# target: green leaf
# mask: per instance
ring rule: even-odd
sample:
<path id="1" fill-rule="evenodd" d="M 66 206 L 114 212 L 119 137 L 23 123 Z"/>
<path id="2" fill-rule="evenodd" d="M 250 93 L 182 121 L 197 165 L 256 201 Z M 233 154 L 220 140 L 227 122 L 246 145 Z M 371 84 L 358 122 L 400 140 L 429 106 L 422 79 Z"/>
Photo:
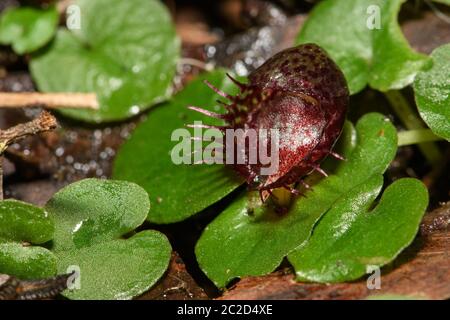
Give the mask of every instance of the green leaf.
<path id="1" fill-rule="evenodd" d="M 30 67 L 39 89 L 46 92 L 96 92 L 100 105 L 100 111 L 75 109 L 60 111 L 65 115 L 89 122 L 99 122 L 119 120 L 130 117 L 151 106 L 166 99 L 169 95 L 179 53 L 179 43 L 169 14 L 163 4 L 156 0 L 79 0 L 75 3 L 81 8 L 81 29 L 70 31 L 62 29 L 57 33 L 55 41 L 44 51 L 32 59 Z"/>
<path id="2" fill-rule="evenodd" d="M 384 193 L 379 203 L 375 209 L 368 211 L 373 202 L 381 190 L 384 181 L 380 175 L 376 175 L 354 188 L 351 193 L 337 201 L 321 220 L 315 228 L 312 236 L 305 246 L 297 249 L 289 255 L 289 260 L 293 265 L 296 271 L 297 279 L 301 281 L 328 282 L 339 282 L 355 280 L 368 273 L 375 267 L 380 267 L 390 262 L 406 247 L 412 242 L 418 230 L 419 224 L 428 204 L 428 191 L 418 179 L 406 178 L 398 180 L 389 186 Z"/>
<path id="3" fill-rule="evenodd" d="M 401 4 L 407 0 L 325 0 L 316 5 L 310 14 L 308 19 L 297 37 L 296 44 L 311 42 L 315 43 L 323 47 L 343 70 L 352 94 L 359 92 L 368 84 L 373 88 L 383 91 L 402 88 L 411 83 L 418 71 L 426 65 L 428 61 L 426 57 L 413 51 L 404 37 L 397 21 L 397 17 Z"/>
<path id="4" fill-rule="evenodd" d="M 347 125 L 344 134 L 343 153 L 348 161 L 341 162 L 333 173 L 327 178 L 313 186 L 313 190 L 308 192 L 294 203 L 286 214 L 281 215 L 273 211 L 269 205 L 261 206 L 250 201 L 244 196 L 232 204 L 214 220 L 211 224 L 207 226 L 196 247 L 196 255 L 202 269 L 209 278 L 219 287 L 224 287 L 232 278 L 250 275 L 261 275 L 273 271 L 287 254 L 307 241 L 315 224 L 320 218 L 335 202 L 344 197 L 354 188 L 375 174 L 381 175 L 395 156 L 396 148 L 396 131 L 391 122 L 379 114 L 371 113 L 361 118 L 356 127 L 356 137 L 351 131 L 351 126 Z M 253 207 L 253 215 L 248 214 L 248 207 Z M 352 146 L 356 138 L 356 146 Z"/>
<path id="5" fill-rule="evenodd" d="M 432 130 L 436 134 L 450 141 L 450 52 L 450 44 L 446 44 L 434 50 L 431 55 L 433 62 L 433 67 L 428 70 L 420 72 L 417 76 L 414 83 L 415 100 L 422 118 Z"/>
<path id="6" fill-rule="evenodd" d="M 56 228 L 53 244 L 53 251 L 65 251 L 85 247 L 108 240 L 116 239 L 138 227 L 145 220 L 150 209 L 149 195 L 139 186 L 129 182 L 121 181 L 86 179 L 69 185 L 55 194 L 45 207 L 55 220 Z"/>
<path id="7" fill-rule="evenodd" d="M 42 244 L 52 239 L 54 231 L 54 223 L 49 217 L 47 212 L 43 209 L 30 204 L 15 200 L 5 200 L 0 202 L 0 238 L 7 239 L 13 241 L 23 241 L 36 244 Z"/>
<path id="8" fill-rule="evenodd" d="M 210 165 L 203 165 L 174 164 L 171 158 L 172 148 L 180 142 L 171 140 L 172 133 L 177 129 L 187 130 L 186 125 L 201 120 L 205 124 L 218 124 L 210 118 L 188 109 L 187 106 L 193 105 L 218 112 L 214 107 L 219 96 L 204 84 L 202 80 L 207 79 L 218 88 L 231 94 L 236 88 L 226 76 L 224 71 L 218 70 L 211 73 L 202 75 L 187 85 L 184 90 L 177 94 L 171 102 L 158 108 L 149 114 L 149 118 L 139 125 L 129 140 L 123 145 L 116 158 L 113 176 L 117 179 L 133 181 L 145 188 L 150 195 L 153 207 L 148 217 L 150 221 L 157 223 L 170 223 L 183 220 L 207 207 L 221 199 L 242 183 L 234 172 L 220 164 Z"/>
<path id="9" fill-rule="evenodd" d="M 55 7 L 51 7 L 45 10 L 33 9 L 35 8 L 20 7 L 22 8 L 15 8 L 5 11 L 0 18 L 0 43 L 6 45 L 12 45 L 14 51 L 18 54 L 22 54 L 32 52 L 46 45 L 53 37 L 56 31 L 58 20 L 58 13 Z"/>
<path id="10" fill-rule="evenodd" d="M 171 247 L 166 237 L 158 232 L 154 231 L 143 231 L 126 240 L 122 238 L 131 232 L 143 223 L 147 216 L 150 206 L 148 194 L 140 187 L 130 182 L 92 179 L 86 179 L 68 186 L 54 195 L 47 205 L 46 208 L 54 218 L 56 226 L 53 251 L 57 258 L 58 271 L 64 274 L 79 267 L 80 275 L 80 288 L 64 292 L 65 297 L 76 299 L 129 299 L 147 290 L 163 275 L 168 265 L 171 253 Z"/>
<path id="11" fill-rule="evenodd" d="M 126 240 L 114 240 L 73 251 L 65 251 L 58 253 L 58 269 L 60 273 L 65 273 L 70 266 L 77 265 L 80 269 L 80 289 L 67 291 L 63 294 L 68 298 L 73 299 L 130 299 L 144 292 L 154 285 L 159 278 L 164 274 L 170 260 L 171 248 L 166 237 L 161 233 L 154 231 L 143 231 Z"/>
<path id="12" fill-rule="evenodd" d="M 25 246 L 20 243 L 14 242 L 5 242 L 0 239 L 0 273 L 11 275 L 21 279 L 40 279 L 55 276 L 57 269 L 56 258 L 48 249 L 37 246 Z"/>
<path id="13" fill-rule="evenodd" d="M 32 279 L 43 278 L 55 275 L 56 271 L 56 260 L 53 254 L 48 250 L 41 247 L 31 246 L 31 244 L 42 244 L 52 239 L 54 231 L 54 224 L 45 210 L 26 203 L 14 200 L 5 200 L 0 202 L 0 273 L 12 275 L 22 279 Z"/>

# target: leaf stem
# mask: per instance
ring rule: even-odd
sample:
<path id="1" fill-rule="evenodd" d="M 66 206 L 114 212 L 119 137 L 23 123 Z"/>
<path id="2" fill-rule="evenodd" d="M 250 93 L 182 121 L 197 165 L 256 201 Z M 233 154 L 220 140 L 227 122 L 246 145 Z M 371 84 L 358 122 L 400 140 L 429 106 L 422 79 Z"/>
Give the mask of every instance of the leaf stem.
<path id="1" fill-rule="evenodd" d="M 409 130 L 427 129 L 421 119 L 417 117 L 416 113 L 405 98 L 400 91 L 395 90 L 391 90 L 384 93 L 387 99 L 402 123 Z M 419 148 L 424 156 L 427 160 L 433 167 L 437 165 L 442 160 L 442 155 L 438 147 L 431 140 L 427 142 L 417 141 Z"/>
<path id="2" fill-rule="evenodd" d="M 398 132 L 398 146 L 402 146 L 422 143 L 443 140 L 445 139 L 435 135 L 431 130 L 432 129 L 416 129 L 414 130 L 410 130 Z"/>

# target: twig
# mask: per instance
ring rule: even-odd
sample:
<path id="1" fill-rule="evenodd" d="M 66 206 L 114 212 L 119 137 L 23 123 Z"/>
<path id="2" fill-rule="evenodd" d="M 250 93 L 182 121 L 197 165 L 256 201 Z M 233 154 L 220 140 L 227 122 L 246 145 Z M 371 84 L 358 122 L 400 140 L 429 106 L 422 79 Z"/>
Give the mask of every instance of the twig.
<path id="1" fill-rule="evenodd" d="M 37 118 L 29 122 L 22 124 L 20 124 L 6 130 L 0 130 L 0 154 L 11 144 L 27 136 L 34 135 L 43 132 L 55 129 L 57 127 L 57 123 L 56 118 L 47 111 L 43 111 Z"/>
<path id="2" fill-rule="evenodd" d="M 26 137 L 55 129 L 57 127 L 57 123 L 56 118 L 46 111 L 43 111 L 37 118 L 27 123 L 21 124 L 18 125 L 6 130 L 0 130 L 0 200 L 3 200 L 3 169 L 2 171 L 3 159 L 2 154 L 8 147 L 10 145 Z"/>
<path id="3" fill-rule="evenodd" d="M 4 274 L 0 274 L 0 300 L 27 300 L 46 299 L 54 297 L 63 291 L 67 289 L 74 274 L 65 274 L 45 279 L 37 280 L 20 280 L 15 277 Z"/>
<path id="4" fill-rule="evenodd" d="M 97 110 L 99 106 L 96 96 L 96 94 L 90 93 L 37 93 L 33 92 L 11 93 L 0 92 L 0 107 L 11 108 L 17 108 L 35 106 L 40 106 L 51 109 L 64 108 L 84 108 Z"/>

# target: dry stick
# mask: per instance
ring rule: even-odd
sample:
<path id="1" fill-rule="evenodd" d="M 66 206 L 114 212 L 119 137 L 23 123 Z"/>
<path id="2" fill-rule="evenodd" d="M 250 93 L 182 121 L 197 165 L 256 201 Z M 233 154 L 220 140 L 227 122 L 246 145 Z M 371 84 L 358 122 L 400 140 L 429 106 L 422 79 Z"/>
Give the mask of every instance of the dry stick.
<path id="1" fill-rule="evenodd" d="M 0 130 L 0 200 L 3 200 L 3 170 L 2 172 L 3 157 L 2 155 L 9 145 L 28 136 L 29 136 L 55 129 L 57 127 L 57 123 L 56 118 L 46 111 L 43 111 L 37 118 L 29 122 L 15 126 L 6 130 Z"/>
<path id="2" fill-rule="evenodd" d="M 11 108 L 19 108 L 39 105 L 40 106 L 51 109 L 62 108 L 84 108 L 97 110 L 99 106 L 95 93 L 46 93 L 26 92 L 18 93 L 0 92 L 0 107 Z"/>

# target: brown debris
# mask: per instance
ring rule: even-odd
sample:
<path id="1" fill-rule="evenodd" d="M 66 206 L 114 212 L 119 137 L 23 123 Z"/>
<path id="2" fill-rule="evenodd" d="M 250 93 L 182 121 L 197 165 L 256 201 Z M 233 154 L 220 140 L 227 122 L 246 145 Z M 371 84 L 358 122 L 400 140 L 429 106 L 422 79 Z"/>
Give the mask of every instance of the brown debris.
<path id="1" fill-rule="evenodd" d="M 31 92 L 35 91 L 34 83 L 29 73 L 22 71 L 17 71 L 13 72 L 9 72 L 4 75 L 0 74 L 0 92 Z M 0 65 L 2 65 L 2 54 L 4 54 L 4 51 L 0 51 Z M 16 63 L 15 61 L 10 63 Z"/>
<path id="2" fill-rule="evenodd" d="M 191 276 L 187 271 L 184 263 L 177 253 L 173 251 L 168 271 L 166 273 L 164 277 L 159 281 L 157 285 L 150 290 L 139 297 L 138 300 L 200 300 L 207 299 L 205 292 L 197 285 Z"/>
<path id="3" fill-rule="evenodd" d="M 429 54 L 436 48 L 442 45 L 450 42 L 450 24 L 440 18 L 433 12 L 427 11 L 419 18 L 406 21 L 401 25 L 402 30 L 404 34 L 411 46 L 414 49 L 425 54 Z M 448 13 L 447 16 L 450 16 Z"/>
<path id="4" fill-rule="evenodd" d="M 203 14 L 197 9 L 190 7 L 185 8 L 180 8 L 176 10 L 175 17 L 175 23 L 176 31 L 182 42 L 184 44 L 202 45 L 208 43 L 214 43 L 220 40 L 217 34 L 214 34 L 210 29 Z"/>
<path id="5" fill-rule="evenodd" d="M 431 236 L 435 233 L 449 231 L 450 219 L 450 200 L 449 202 L 443 203 L 440 207 L 425 215 L 420 227 L 420 234 L 423 236 Z M 450 247 L 449 250 L 450 253 Z"/>
<path id="6" fill-rule="evenodd" d="M 41 207 L 45 206 L 48 201 L 52 198 L 55 193 L 65 186 L 65 185 L 49 179 L 44 180 L 35 180 L 28 182 L 21 182 L 8 185 L 5 191 L 5 196 L 9 198 L 19 199 L 22 201 L 36 205 Z"/>

